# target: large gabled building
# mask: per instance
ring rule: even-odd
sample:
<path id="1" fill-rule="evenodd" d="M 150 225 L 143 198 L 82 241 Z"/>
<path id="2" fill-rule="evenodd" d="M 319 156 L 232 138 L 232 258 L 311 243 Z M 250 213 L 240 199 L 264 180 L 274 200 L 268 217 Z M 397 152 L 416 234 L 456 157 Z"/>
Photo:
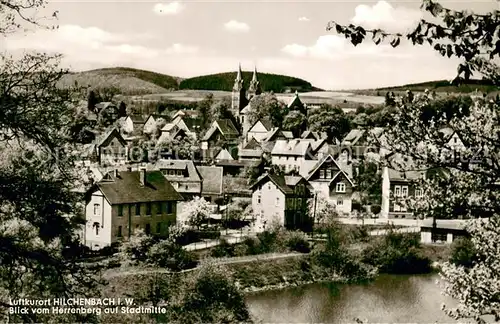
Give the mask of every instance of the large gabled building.
<path id="1" fill-rule="evenodd" d="M 142 169 L 138 171 L 120 171 L 116 170 L 106 174 L 104 178 L 89 189 L 86 195 L 86 206 L 85 210 L 86 222 L 84 229 L 84 244 L 93 249 L 99 249 L 128 238 L 139 230 L 143 230 L 146 234 L 156 234 L 162 236 L 167 234 L 168 226 L 176 224 L 177 203 L 183 200 L 182 197 L 160 171 L 148 171 Z"/>

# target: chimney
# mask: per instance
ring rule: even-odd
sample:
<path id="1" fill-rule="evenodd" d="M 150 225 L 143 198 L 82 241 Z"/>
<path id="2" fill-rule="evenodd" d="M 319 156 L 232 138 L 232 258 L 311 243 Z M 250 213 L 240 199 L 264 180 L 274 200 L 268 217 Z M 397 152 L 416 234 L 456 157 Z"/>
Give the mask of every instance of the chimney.
<path id="1" fill-rule="evenodd" d="M 128 166 L 127 169 L 128 172 L 131 172 L 132 171 L 132 167 L 130 166 Z"/>
<path id="2" fill-rule="evenodd" d="M 146 184 L 146 170 L 145 168 L 141 168 L 140 171 L 140 177 L 139 175 L 141 186 L 145 186 Z"/>

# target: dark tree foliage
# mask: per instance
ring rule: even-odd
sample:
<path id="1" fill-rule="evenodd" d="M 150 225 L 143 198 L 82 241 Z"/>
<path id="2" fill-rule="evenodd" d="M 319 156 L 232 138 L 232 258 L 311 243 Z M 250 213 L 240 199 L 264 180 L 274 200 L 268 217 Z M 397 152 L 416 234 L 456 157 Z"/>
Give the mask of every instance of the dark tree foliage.
<path id="1" fill-rule="evenodd" d="M 429 13 L 436 19 L 432 21 L 422 19 L 412 31 L 405 34 L 398 33 L 392 34 L 380 29 L 367 29 L 352 24 L 345 26 L 332 21 L 328 23 L 327 30 L 333 30 L 351 40 L 352 44 L 356 46 L 370 37 L 376 45 L 388 41 L 393 48 L 399 46 L 404 37 L 414 45 L 429 45 L 440 54 L 449 58 L 453 56 L 462 59 L 457 69 L 457 76 L 453 83 L 468 81 L 475 72 L 492 81 L 497 85 L 500 83 L 500 75 L 496 64 L 493 60 L 500 56 L 500 41 L 499 36 L 500 16 L 498 10 L 483 14 L 478 14 L 463 10 L 452 10 L 444 7 L 434 0 L 422 0 L 421 9 Z"/>
<path id="2" fill-rule="evenodd" d="M 179 85 L 179 89 L 213 90 L 226 91 L 231 91 L 233 87 L 236 74 L 236 72 L 229 72 L 225 73 L 222 73 L 195 77 L 183 80 Z M 276 93 L 281 93 L 288 89 L 297 89 L 300 91 L 312 91 L 316 89 L 308 82 L 301 79 L 288 76 L 263 73 L 258 73 L 258 78 L 262 88 L 265 92 L 272 91 Z M 249 72 L 243 71 L 242 76 L 247 86 L 252 78 L 253 72 Z"/>
<path id="3" fill-rule="evenodd" d="M 211 120 L 211 108 L 214 103 L 213 93 L 209 93 L 202 101 L 198 102 L 198 110 L 200 114 L 201 124 L 202 129 L 206 129 L 208 126 Z"/>
<path id="4" fill-rule="evenodd" d="M 118 107 L 118 115 L 119 117 L 123 117 L 127 116 L 127 108 L 126 104 L 122 101 L 121 101 Z"/>
<path id="5" fill-rule="evenodd" d="M 312 110 L 308 113 L 308 120 L 309 128 L 314 131 L 326 132 L 329 140 L 338 139 L 342 139 L 351 129 L 351 125 L 350 118 L 345 114 L 341 108 L 326 104 L 322 104 L 320 108 Z"/>
<path id="6" fill-rule="evenodd" d="M 5 55 L 0 56 L 0 166 L 0 322 L 49 322 L 53 315 L 28 313 L 24 314 L 8 314 L 9 300 L 23 297 L 33 299 L 88 296 L 97 283 L 92 275 L 92 268 L 84 268 L 76 258 L 77 253 L 66 253 L 80 249 L 76 232 L 83 223 L 81 197 L 76 190 L 80 185 L 78 169 L 73 162 L 75 149 L 72 145 L 71 130 L 74 108 L 76 104 L 75 89 L 60 89 L 56 85 L 67 72 L 58 68 L 59 56 L 30 53 L 17 60 Z M 37 25 L 40 21 L 36 16 L 36 10 L 44 6 L 44 1 L 30 1 L 15 0 L 0 2 L 0 11 L 3 15 L 0 24 L 0 33 L 16 32 L 26 22 Z M 93 322 L 97 320 L 93 315 L 68 314 L 57 316 L 57 322 Z"/>
<path id="7" fill-rule="evenodd" d="M 100 102 L 96 94 L 93 90 L 90 90 L 88 95 L 87 102 L 87 107 L 89 111 L 95 111 L 95 105 Z"/>

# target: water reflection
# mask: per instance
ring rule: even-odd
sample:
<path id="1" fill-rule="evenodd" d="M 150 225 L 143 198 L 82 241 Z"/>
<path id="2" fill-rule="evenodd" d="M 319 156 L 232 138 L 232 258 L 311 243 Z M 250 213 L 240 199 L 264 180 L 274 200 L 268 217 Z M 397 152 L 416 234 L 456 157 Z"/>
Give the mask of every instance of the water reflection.
<path id="1" fill-rule="evenodd" d="M 355 285 L 315 284 L 276 291 L 270 291 L 253 294 L 247 297 L 247 301 L 252 314 L 264 322 L 285 323 L 331 323 L 352 322 L 355 317 L 366 319 L 370 322 L 429 323 L 451 323 L 455 322 L 441 311 L 440 307 L 442 303 L 452 306 L 452 300 L 440 294 L 440 289 L 436 284 L 437 275 L 408 276 L 383 275 L 371 283 Z"/>

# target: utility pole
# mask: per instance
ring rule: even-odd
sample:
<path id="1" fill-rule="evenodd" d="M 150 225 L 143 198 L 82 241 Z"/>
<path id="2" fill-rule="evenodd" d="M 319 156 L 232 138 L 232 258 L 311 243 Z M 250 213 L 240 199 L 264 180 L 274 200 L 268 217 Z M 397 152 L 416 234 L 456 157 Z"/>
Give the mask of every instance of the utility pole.
<path id="1" fill-rule="evenodd" d="M 229 201 L 228 196 L 229 195 L 225 194 L 226 208 L 226 235 L 228 235 L 228 217 Z"/>

